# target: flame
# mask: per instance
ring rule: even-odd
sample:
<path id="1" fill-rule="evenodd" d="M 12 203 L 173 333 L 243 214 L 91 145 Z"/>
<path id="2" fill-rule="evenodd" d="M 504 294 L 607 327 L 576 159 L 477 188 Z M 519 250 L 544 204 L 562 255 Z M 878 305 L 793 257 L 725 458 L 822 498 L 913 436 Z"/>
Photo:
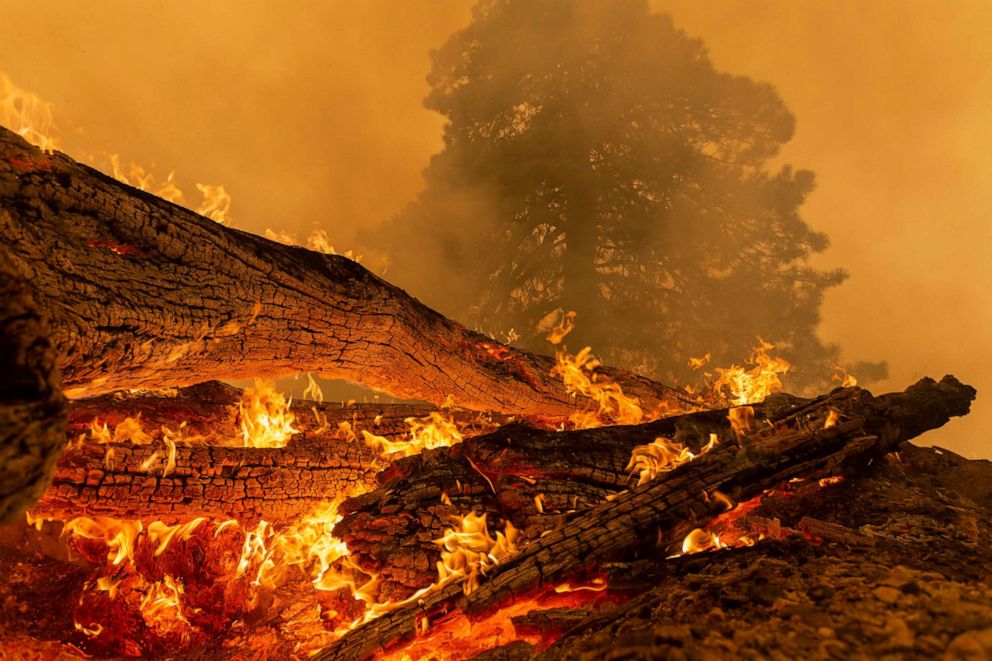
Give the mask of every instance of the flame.
<path id="1" fill-rule="evenodd" d="M 437 584 L 444 584 L 451 580 L 464 581 L 463 589 L 466 595 L 475 590 L 479 584 L 479 577 L 517 551 L 515 542 L 519 533 L 508 520 L 503 534 L 497 531 L 495 538 L 489 534 L 486 521 L 487 513 L 479 514 L 471 512 L 457 519 L 458 527 L 445 530 L 442 537 L 433 542 L 442 546 L 441 559 L 437 564 L 439 580 Z"/>
<path id="2" fill-rule="evenodd" d="M 824 429 L 828 429 L 837 425 L 839 421 L 839 415 L 836 410 L 830 409 L 824 424 Z"/>
<path id="3" fill-rule="evenodd" d="M 729 409 L 728 414 L 728 418 L 733 432 L 738 439 L 743 438 L 754 431 L 754 409 L 750 406 L 740 406 Z"/>
<path id="4" fill-rule="evenodd" d="M 120 155 L 116 154 L 108 154 L 104 156 L 109 164 L 111 173 L 114 178 L 124 183 L 145 191 L 149 191 L 155 195 L 174 203 L 180 203 L 183 199 L 184 195 L 174 181 L 175 172 L 170 172 L 163 183 L 156 184 L 154 174 L 143 167 L 133 162 L 129 163 L 126 169 L 121 165 Z M 95 163 L 96 167 L 100 167 L 100 163 Z M 101 159 L 90 159 L 98 161 Z"/>
<path id="5" fill-rule="evenodd" d="M 392 458 L 415 455 L 427 450 L 454 445 L 463 441 L 463 436 L 453 418 L 438 412 L 431 412 L 425 417 L 404 419 L 410 429 L 409 434 L 400 440 L 392 441 L 384 437 L 362 430 L 363 437 L 367 445 L 379 451 L 383 457 Z"/>
<path id="6" fill-rule="evenodd" d="M 196 183 L 195 185 L 203 197 L 201 204 L 195 210 L 195 212 L 221 224 L 228 224 L 230 221 L 229 213 L 231 201 L 231 197 L 226 191 L 223 185 L 215 185 Z"/>
<path id="7" fill-rule="evenodd" d="M 855 387 L 858 383 L 858 379 L 852 375 L 848 373 L 846 369 L 837 366 L 831 380 L 838 382 L 840 386 L 845 388 L 850 387 Z"/>
<path id="8" fill-rule="evenodd" d="M 759 403 L 772 394 L 783 389 L 779 375 L 787 372 L 791 366 L 786 360 L 780 357 L 772 357 L 768 353 L 775 346 L 759 338 L 759 342 L 746 362 L 754 367 L 749 370 L 736 365 L 726 368 L 716 368 L 721 377 L 714 382 L 713 387 L 716 392 L 729 392 L 731 402 L 737 406 Z"/>
<path id="9" fill-rule="evenodd" d="M 193 531 L 206 520 L 204 517 L 197 517 L 186 523 L 169 526 L 159 521 L 151 522 L 147 529 L 147 536 L 152 542 L 159 543 L 153 556 L 160 556 L 166 549 L 174 537 L 182 541 L 187 540 Z"/>
<path id="10" fill-rule="evenodd" d="M 708 442 L 700 451 L 698 455 L 682 444 L 664 437 L 657 437 L 652 443 L 635 447 L 625 470 L 639 473 L 638 486 L 653 479 L 660 473 L 670 471 L 708 452 L 718 444 L 718 438 L 716 434 L 711 434 Z"/>
<path id="11" fill-rule="evenodd" d="M 154 440 L 152 436 L 143 429 L 140 412 L 137 416 L 126 418 L 115 426 L 114 431 L 111 433 L 106 422 L 101 423 L 98 418 L 94 418 L 90 423 L 88 432 L 81 435 L 77 441 L 81 443 L 88 441 L 102 444 L 128 442 L 138 445 L 144 445 L 151 444 Z"/>
<path id="12" fill-rule="evenodd" d="M 691 531 L 685 538 L 682 545 L 682 554 L 689 554 L 714 549 L 726 548 L 726 545 L 721 543 L 719 536 L 711 532 L 696 528 Z"/>
<path id="13" fill-rule="evenodd" d="M 183 584 L 175 579 L 170 575 L 165 575 L 163 580 L 152 583 L 148 588 L 139 606 L 139 610 L 147 626 L 152 629 L 163 632 L 176 631 L 178 622 L 188 626 L 188 621 L 184 615 L 182 605 L 182 598 L 184 591 Z"/>
<path id="14" fill-rule="evenodd" d="M 598 592 L 605 591 L 608 587 L 605 579 L 601 577 L 597 577 L 592 579 L 586 583 L 582 583 L 574 585 L 568 582 L 555 586 L 554 591 L 559 594 L 583 591 L 589 591 Z"/>
<path id="15" fill-rule="evenodd" d="M 711 354 L 708 351 L 704 356 L 700 357 L 690 357 L 688 361 L 688 365 L 691 369 L 695 370 L 699 369 L 710 362 L 711 358 Z"/>
<path id="16" fill-rule="evenodd" d="M 54 105 L 34 94 L 15 85 L 8 76 L 0 72 L 0 124 L 12 130 L 32 144 L 47 152 L 53 152 L 58 146 L 58 142 L 54 135 L 58 132 L 54 120 Z"/>
<path id="17" fill-rule="evenodd" d="M 256 379 L 253 387 L 246 388 L 238 405 L 238 416 L 243 447 L 268 448 L 284 447 L 293 435 L 300 430 L 293 427 L 296 418 L 290 409 L 291 399 L 287 401 L 283 395 L 276 391 L 272 382 Z"/>
<path id="18" fill-rule="evenodd" d="M 597 410 L 578 412 L 569 417 L 576 428 L 589 428 L 610 424 L 640 424 L 645 418 L 638 399 L 624 394 L 621 386 L 609 378 L 595 371 L 602 363 L 591 354 L 591 347 L 586 347 L 573 356 L 562 344 L 556 351 L 556 364 L 551 371 L 551 375 L 561 377 L 567 393 L 574 397 L 580 395 L 588 398 L 596 404 Z M 546 337 L 553 345 L 560 345 L 565 336 L 573 330 L 575 313 L 570 311 L 563 316 L 558 325 L 551 329 Z"/>
<path id="19" fill-rule="evenodd" d="M 101 624 L 97 623 L 90 626 L 85 626 L 78 622 L 74 621 L 74 628 L 89 637 L 95 637 L 100 635 L 104 628 Z"/>
<path id="20" fill-rule="evenodd" d="M 139 534 L 143 529 L 142 522 L 133 520 L 121 520 L 108 517 L 96 516 L 98 517 L 79 517 L 68 521 L 64 524 L 62 535 L 73 535 L 86 539 L 103 541 L 108 548 L 107 560 L 112 565 L 119 566 L 126 560 L 133 562 L 134 556 L 135 542 Z"/>

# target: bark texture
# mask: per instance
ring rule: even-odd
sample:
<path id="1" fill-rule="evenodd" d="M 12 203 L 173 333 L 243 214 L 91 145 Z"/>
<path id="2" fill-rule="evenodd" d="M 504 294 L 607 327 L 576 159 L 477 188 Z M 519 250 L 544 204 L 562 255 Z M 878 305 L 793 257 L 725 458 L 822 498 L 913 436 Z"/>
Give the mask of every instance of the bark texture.
<path id="1" fill-rule="evenodd" d="M 0 495 L 0 524 L 12 522 L 37 500 L 48 484 L 57 458 L 66 440 L 67 405 L 60 389 L 54 351 L 49 339 L 48 328 L 26 283 L 5 270 L 5 248 L 0 246 Z"/>
<path id="2" fill-rule="evenodd" d="M 976 391 L 947 376 L 940 383 L 925 378 L 902 393 L 873 397 L 861 388 L 846 388 L 768 421 L 768 425 L 744 438 L 740 444 L 725 443 L 695 460 L 571 517 L 560 527 L 528 543 L 519 553 L 496 568 L 486 582 L 468 596 L 462 596 L 460 584 L 448 584 L 412 604 L 401 607 L 349 633 L 316 657 L 322 659 L 363 659 L 416 633 L 417 623 L 424 615 L 431 619 L 455 607 L 470 618 L 479 617 L 505 604 L 632 549 L 661 545 L 653 551 L 665 555 L 681 538 L 675 531 L 707 524 L 722 508 L 714 496 L 717 491 L 740 503 L 794 477 L 822 476 L 860 469 L 924 431 L 944 425 L 950 417 L 967 414 Z M 840 413 L 840 421 L 827 429 L 825 424 L 830 410 Z"/>
<path id="3" fill-rule="evenodd" d="M 97 515 L 171 523 L 199 516 L 236 518 L 242 523 L 290 521 L 323 502 L 377 487 L 375 477 L 388 462 L 362 441 L 361 429 L 395 442 L 410 431 L 405 419 L 425 417 L 434 407 L 400 404 L 342 404 L 301 401 L 293 403 L 294 427 L 300 431 L 284 448 L 238 448 L 237 404 L 242 391 L 216 381 L 162 393 L 142 393 L 131 396 L 102 396 L 73 402 L 69 416 L 70 445 L 58 460 L 50 488 L 31 513 L 45 517 Z M 140 421 L 141 428 L 153 441 L 141 445 L 130 442 L 98 443 L 92 439 L 77 440 L 81 434 L 88 434 L 93 421 L 111 430 L 128 418 Z M 492 430 L 504 418 L 452 410 L 446 414 L 457 423 L 466 436 Z M 182 423 L 185 435 L 202 438 L 191 444 L 178 443 L 170 466 L 170 451 L 162 440 L 162 428 L 177 430 Z M 352 432 L 341 434 L 338 423 L 349 423 Z"/>
<path id="4" fill-rule="evenodd" d="M 46 155 L 8 130 L 0 129 L 0 205 L 7 210 L 0 232 L 11 245 L 12 269 L 35 286 L 39 305 L 49 318 L 56 358 L 67 396 L 93 395 L 122 389 L 184 385 L 216 378 L 278 377 L 307 370 L 360 383 L 396 396 L 441 404 L 449 395 L 462 407 L 521 415 L 565 416 L 586 403 L 567 395 L 559 381 L 549 375 L 554 360 L 502 345 L 447 319 L 349 259 L 279 244 L 220 224 L 103 175 L 59 153 Z M 660 408 L 682 410 L 686 405 L 681 392 L 634 375 L 606 370 L 649 410 Z"/>

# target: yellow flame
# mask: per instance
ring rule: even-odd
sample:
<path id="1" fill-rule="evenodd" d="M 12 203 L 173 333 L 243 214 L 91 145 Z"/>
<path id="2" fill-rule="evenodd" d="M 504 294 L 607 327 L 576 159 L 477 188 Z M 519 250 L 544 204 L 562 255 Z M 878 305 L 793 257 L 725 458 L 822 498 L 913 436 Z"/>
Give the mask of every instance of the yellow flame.
<path id="1" fill-rule="evenodd" d="M 227 224 L 231 220 L 229 214 L 230 210 L 231 198 L 225 189 L 223 185 L 215 185 L 196 183 L 196 187 L 200 192 L 203 197 L 201 204 L 196 208 L 195 212 L 221 224 Z"/>
<path id="2" fill-rule="evenodd" d="M 625 470 L 639 473 L 639 485 L 651 480 L 661 473 L 670 471 L 710 451 L 718 442 L 717 434 L 711 434 L 708 442 L 700 451 L 698 455 L 682 444 L 664 437 L 657 437 L 652 443 L 635 447 Z"/>
<path id="3" fill-rule="evenodd" d="M 176 580 L 170 575 L 165 575 L 163 580 L 152 583 L 148 588 L 140 604 L 139 609 L 146 624 L 153 629 L 167 632 L 175 629 L 177 623 L 189 624 L 183 612 L 182 601 L 184 590 L 182 583 Z"/>
<path id="4" fill-rule="evenodd" d="M 728 417 L 732 430 L 737 438 L 743 438 L 754 431 L 754 422 L 755 416 L 753 407 L 749 406 L 740 406 L 729 409 L 728 413 Z"/>
<path id="5" fill-rule="evenodd" d="M 471 512 L 457 520 L 457 527 L 445 530 L 442 537 L 434 542 L 442 546 L 441 559 L 437 564 L 440 585 L 452 580 L 464 581 L 464 594 L 469 594 L 479 586 L 479 577 L 517 551 L 516 542 L 518 532 L 508 520 L 503 533 L 497 531 L 494 538 L 489 532 L 486 521 L 487 515 Z"/>
<path id="6" fill-rule="evenodd" d="M 831 409 L 828 413 L 827 417 L 824 424 L 824 429 L 828 429 L 837 425 L 839 421 L 839 415 L 836 410 Z"/>
<path id="7" fill-rule="evenodd" d="M 0 124 L 15 132 L 30 143 L 45 151 L 54 151 L 58 146 L 58 141 L 54 136 L 57 132 L 54 119 L 54 106 L 36 95 L 15 85 L 8 76 L 0 72 Z"/>
<path id="8" fill-rule="evenodd" d="M 708 351 L 704 356 L 700 357 L 690 357 L 688 361 L 688 365 L 691 369 L 695 370 L 699 369 L 710 362 L 711 358 L 711 354 Z"/>
<path id="9" fill-rule="evenodd" d="M 711 532 L 696 528 L 689 533 L 684 540 L 682 546 L 682 553 L 685 554 L 695 553 L 712 549 L 717 549 L 726 547 L 721 542 L 718 536 Z"/>
<path id="10" fill-rule="evenodd" d="M 843 368 L 838 366 L 839 367 L 835 367 L 835 373 L 832 377 L 832 380 L 837 382 L 844 388 L 857 386 L 858 382 L 857 378 L 850 374 Z"/>
<path id="11" fill-rule="evenodd" d="M 740 406 L 761 402 L 770 395 L 782 389 L 782 383 L 778 375 L 788 371 L 791 366 L 784 358 L 770 356 L 768 352 L 776 347 L 758 337 L 759 342 L 746 362 L 754 367 L 749 370 L 736 365 L 726 368 L 716 368 L 720 376 L 713 384 L 715 392 L 728 394 L 733 405 Z"/>
<path id="12" fill-rule="evenodd" d="M 86 539 L 97 540 L 102 540 L 108 547 L 107 561 L 116 566 L 127 560 L 133 563 L 135 542 L 139 534 L 143 529 L 142 522 L 134 520 L 122 520 L 99 516 L 95 517 L 79 517 L 68 521 L 64 524 L 62 535 L 75 535 Z"/>
<path id="13" fill-rule="evenodd" d="M 290 411 L 291 398 L 288 402 L 283 395 L 275 390 L 274 384 L 267 381 L 256 379 L 253 387 L 246 388 L 238 405 L 238 418 L 243 446 L 259 448 L 268 447 L 276 448 L 285 446 L 293 435 L 299 431 L 294 427 L 295 415 Z"/>
<path id="14" fill-rule="evenodd" d="M 393 441 L 362 429 L 362 434 L 367 445 L 380 452 L 383 457 L 396 458 L 400 456 L 411 456 L 427 450 L 454 445 L 463 441 L 463 436 L 453 418 L 438 412 L 432 412 L 422 418 L 408 418 L 404 420 L 410 429 L 409 433 L 399 440 Z"/>
<path id="15" fill-rule="evenodd" d="M 206 520 L 204 517 L 197 517 L 186 523 L 170 526 L 158 521 L 150 523 L 147 529 L 147 535 L 150 540 L 158 545 L 153 555 L 160 556 L 166 549 L 174 537 L 182 541 L 187 540 L 193 531 Z"/>

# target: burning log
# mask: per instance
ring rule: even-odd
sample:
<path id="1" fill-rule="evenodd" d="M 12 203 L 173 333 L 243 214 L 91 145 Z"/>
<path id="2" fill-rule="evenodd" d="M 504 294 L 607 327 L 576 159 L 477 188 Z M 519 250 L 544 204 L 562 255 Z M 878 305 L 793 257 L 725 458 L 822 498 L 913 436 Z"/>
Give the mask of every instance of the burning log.
<path id="1" fill-rule="evenodd" d="M 10 246 L 11 270 L 31 282 L 38 304 L 51 325 L 55 359 L 69 397 L 98 394 L 123 389 L 184 385 L 216 378 L 273 377 L 307 371 L 358 382 L 394 395 L 440 404 L 450 398 L 461 407 L 520 415 L 566 417 L 584 404 L 549 374 L 555 361 L 501 344 L 443 317 L 349 259 L 288 246 L 230 228 L 110 178 L 59 153 L 45 154 L 8 130 L 0 130 L 0 230 Z M 604 370 L 646 409 L 685 409 L 682 392 L 631 374 Z"/>
<path id="2" fill-rule="evenodd" d="M 49 489 L 31 512 L 35 517 L 95 515 L 171 523 L 199 516 L 236 518 L 244 524 L 291 521 L 323 502 L 376 487 L 375 477 L 386 462 L 357 435 L 364 429 L 395 443 L 411 430 L 406 420 L 427 416 L 434 407 L 411 404 L 336 404 L 301 401 L 288 408 L 298 433 L 283 447 L 236 447 L 217 444 L 238 438 L 238 403 L 244 392 L 217 381 L 165 392 L 93 397 L 72 403 L 69 416 L 70 437 L 91 433 L 93 427 L 110 430 L 130 420 L 136 434 L 157 440 L 158 429 L 183 430 L 181 436 L 194 439 L 192 444 L 177 443 L 170 450 L 160 443 L 101 442 L 91 439 L 72 443 L 60 457 Z M 467 435 L 491 430 L 506 418 L 456 410 L 445 413 Z"/>
<path id="3" fill-rule="evenodd" d="M 26 283 L 2 269 L 6 254 L 0 245 L 0 369 L 4 377 L 0 380 L 0 524 L 9 523 L 39 497 L 48 484 L 58 455 L 65 442 L 67 404 L 59 388 L 59 378 L 55 363 L 55 351 L 49 342 L 46 324 Z"/>
<path id="4" fill-rule="evenodd" d="M 360 659 L 415 635 L 424 616 L 429 620 L 456 609 L 473 619 L 621 554 L 642 548 L 653 554 L 667 554 L 683 541 L 675 533 L 689 526 L 704 526 L 718 515 L 723 497 L 741 503 L 780 483 L 796 477 L 821 477 L 862 469 L 907 440 L 967 413 L 976 391 L 950 376 L 938 382 L 926 378 L 902 392 L 876 397 L 859 388 L 840 389 L 830 395 L 776 414 L 759 428 L 739 436 L 739 442 L 722 442 L 714 450 L 564 521 L 562 526 L 531 541 L 515 556 L 491 570 L 490 576 L 477 590 L 465 596 L 459 583 L 449 582 L 347 634 L 317 656 L 322 659 Z"/>

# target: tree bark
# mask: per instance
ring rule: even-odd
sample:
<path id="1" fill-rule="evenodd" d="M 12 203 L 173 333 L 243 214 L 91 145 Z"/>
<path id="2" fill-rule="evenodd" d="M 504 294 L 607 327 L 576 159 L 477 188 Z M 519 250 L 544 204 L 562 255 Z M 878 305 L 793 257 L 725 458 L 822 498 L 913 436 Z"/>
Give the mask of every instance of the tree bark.
<path id="1" fill-rule="evenodd" d="M 12 522 L 37 500 L 48 484 L 58 455 L 65 443 L 67 405 L 59 387 L 59 376 L 55 364 L 55 353 L 49 340 L 48 329 L 26 284 L 20 279 L 4 270 L 0 262 L 0 390 L 0 524 Z M 5 248 L 0 244 L 0 261 L 4 258 Z"/>
<path id="2" fill-rule="evenodd" d="M 403 404 L 339 404 L 298 401 L 290 407 L 296 417 L 294 427 L 300 431 L 284 448 L 239 448 L 235 406 L 242 391 L 218 382 L 210 382 L 164 394 L 145 393 L 131 397 L 103 396 L 73 402 L 69 416 L 69 437 L 74 442 L 95 422 L 111 431 L 126 418 L 139 419 L 142 429 L 155 440 L 145 445 L 128 442 L 98 443 L 92 439 L 71 443 L 58 460 L 50 488 L 32 510 L 34 516 L 53 518 L 98 515 L 172 523 L 200 516 L 236 518 L 243 523 L 291 521 L 323 502 L 376 488 L 375 475 L 388 463 L 362 441 L 361 429 L 395 442 L 410 431 L 405 419 L 424 417 L 434 407 Z M 505 418 L 451 410 L 445 414 L 457 423 L 466 436 L 493 430 Z M 161 440 L 163 426 L 176 431 L 182 423 L 184 434 L 207 437 L 190 445 L 177 444 L 174 457 L 175 467 L 169 470 L 169 450 Z M 337 433 L 341 422 L 348 422 L 355 437 Z M 142 467 L 155 452 L 159 458 Z"/>
<path id="3" fill-rule="evenodd" d="M 76 397 L 132 388 L 174 386 L 220 378 L 276 377 L 306 371 L 357 382 L 399 397 L 442 403 L 450 395 L 460 407 L 519 415 L 566 416 L 586 403 L 567 394 L 559 381 L 549 375 L 554 360 L 502 345 L 447 319 L 349 259 L 279 244 L 220 224 L 103 175 L 60 154 L 44 154 L 9 131 L 0 128 L 0 231 L 11 245 L 12 270 L 30 282 L 52 328 L 52 341 L 67 396 Z M 681 392 L 635 375 L 605 370 L 648 410 L 663 408 L 684 410 L 688 401 Z"/>
<path id="4" fill-rule="evenodd" d="M 682 540 L 672 533 L 689 525 L 703 526 L 720 512 L 712 495 L 718 491 L 741 503 L 792 477 L 831 475 L 862 468 L 907 440 L 968 412 L 976 391 L 947 376 L 939 383 L 926 378 L 903 392 L 875 398 L 860 388 L 843 389 L 771 420 L 771 424 L 745 437 L 740 444 L 724 441 L 711 452 L 566 520 L 564 525 L 528 543 L 519 553 L 495 568 L 485 582 L 468 596 L 461 596 L 461 585 L 450 583 L 351 632 L 318 654 L 317 659 L 362 659 L 414 635 L 423 616 L 430 620 L 455 608 L 471 618 L 484 615 L 508 603 L 631 549 L 654 545 L 659 538 L 664 542 L 653 553 L 662 554 Z M 826 429 L 826 422 L 831 409 L 840 413 L 840 422 Z"/>

